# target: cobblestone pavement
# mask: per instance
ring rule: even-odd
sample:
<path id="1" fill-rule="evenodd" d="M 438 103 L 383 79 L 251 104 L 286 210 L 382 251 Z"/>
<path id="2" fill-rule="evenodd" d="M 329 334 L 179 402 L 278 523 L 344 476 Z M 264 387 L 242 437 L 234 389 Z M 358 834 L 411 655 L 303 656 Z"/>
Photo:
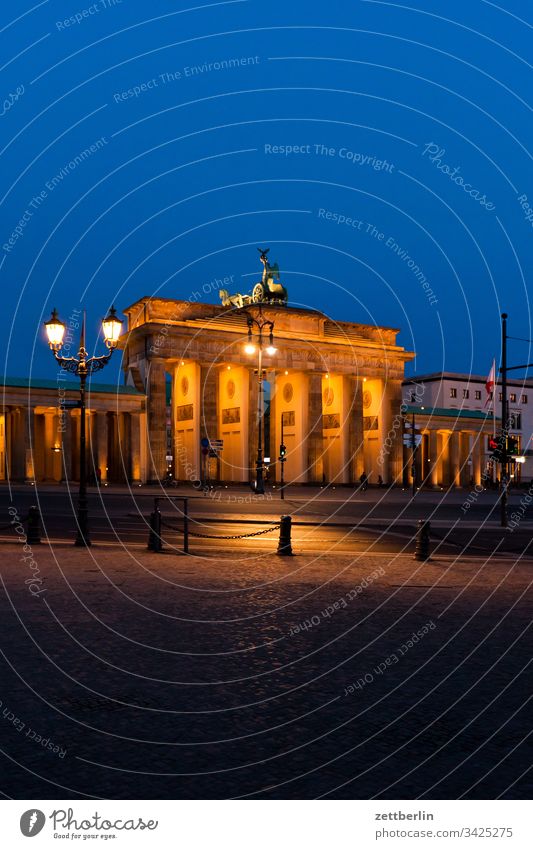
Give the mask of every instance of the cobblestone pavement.
<path id="1" fill-rule="evenodd" d="M 533 790 L 531 684 L 532 560 L 444 558 L 421 564 L 408 557 L 329 555 L 282 558 L 265 553 L 186 557 L 98 547 L 86 551 L 67 546 L 39 546 L 24 555 L 23 545 L 8 545 L 0 550 L 2 675 L 0 717 L 4 770 L 1 791 L 14 798 L 221 798 L 245 796 L 259 798 L 496 798 L 529 798 Z"/>

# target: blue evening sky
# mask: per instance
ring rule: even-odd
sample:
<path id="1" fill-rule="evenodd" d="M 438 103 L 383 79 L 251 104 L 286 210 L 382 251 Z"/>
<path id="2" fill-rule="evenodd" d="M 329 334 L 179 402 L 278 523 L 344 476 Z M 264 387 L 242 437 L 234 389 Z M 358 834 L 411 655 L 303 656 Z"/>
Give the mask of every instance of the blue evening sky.
<path id="1" fill-rule="evenodd" d="M 529 296 L 533 251 L 532 115 L 530 106 L 533 15 L 521 0 L 416 0 L 405 4 L 367 0 L 327 3 L 238 0 L 217 3 L 123 0 L 2 3 L 0 30 L 2 48 L 1 129 L 1 206 L 2 355 L 7 375 L 53 376 L 56 370 L 40 327 L 55 305 L 64 319 L 86 308 L 91 348 L 100 319 L 113 301 L 119 310 L 145 295 L 184 299 L 201 290 L 203 300 L 219 303 L 216 280 L 233 275 L 232 291 L 248 291 L 261 273 L 256 246 L 271 247 L 270 258 L 278 261 L 291 303 L 326 311 L 332 318 L 400 327 L 399 342 L 418 354 L 408 373 L 444 370 L 486 374 L 499 350 L 500 312 L 509 312 L 511 335 L 532 338 Z M 523 363 L 533 358 L 528 343 L 511 343 L 510 360 Z M 117 379 L 119 357 L 104 379 Z"/>

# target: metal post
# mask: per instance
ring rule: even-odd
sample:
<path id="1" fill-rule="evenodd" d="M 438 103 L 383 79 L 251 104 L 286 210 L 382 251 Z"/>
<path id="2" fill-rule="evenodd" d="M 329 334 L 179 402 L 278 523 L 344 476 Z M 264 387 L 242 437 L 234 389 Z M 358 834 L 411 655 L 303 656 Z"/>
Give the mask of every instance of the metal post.
<path id="1" fill-rule="evenodd" d="M 80 450 L 79 465 L 80 469 L 79 478 L 78 509 L 78 528 L 75 543 L 76 546 L 90 547 L 91 543 L 89 535 L 88 518 L 87 481 L 86 454 L 86 402 L 85 398 L 86 374 L 82 371 L 80 375 Z M 84 349 L 84 337 L 80 346 Z"/>
<path id="2" fill-rule="evenodd" d="M 40 523 L 40 514 L 37 506 L 34 505 L 29 507 L 28 517 L 27 543 L 30 545 L 41 544 Z"/>
<path id="3" fill-rule="evenodd" d="M 150 516 L 149 523 L 150 530 L 149 532 L 148 549 L 154 552 L 159 553 L 162 549 L 161 528 L 161 514 L 157 504 Z"/>
<path id="4" fill-rule="evenodd" d="M 285 457 L 281 455 L 280 451 L 280 462 L 281 466 L 280 481 L 280 496 L 283 501 L 284 499 L 284 488 L 285 484 L 284 477 L 284 471 Z M 281 445 L 284 445 L 284 414 L 282 411 L 281 416 Z"/>
<path id="5" fill-rule="evenodd" d="M 183 536 L 184 540 L 183 545 L 183 549 L 185 553 L 189 553 L 189 534 L 188 511 L 188 499 L 183 497 Z"/>
<path id="6" fill-rule="evenodd" d="M 263 402 L 262 356 L 262 327 L 259 331 L 258 358 L 258 443 L 256 469 L 256 494 L 264 494 L 263 471 L 263 449 L 262 436 Z"/>
<path id="7" fill-rule="evenodd" d="M 291 542 L 291 524 L 292 520 L 290 515 L 283 515 L 280 519 L 280 532 L 277 552 L 277 555 L 284 556 L 292 556 L 293 554 Z"/>
<path id="8" fill-rule="evenodd" d="M 79 483 L 77 517 L 77 530 L 75 545 L 86 547 L 91 546 L 88 517 L 86 429 L 86 403 L 85 394 L 87 377 L 100 370 L 108 363 L 112 354 L 118 343 L 118 335 L 122 322 L 117 319 L 115 310 L 112 306 L 108 315 L 102 322 L 108 354 L 89 357 L 85 345 L 86 316 L 84 311 L 80 336 L 80 345 L 77 357 L 64 357 L 59 354 L 63 344 L 63 337 L 66 327 L 59 319 L 54 308 L 50 321 L 45 323 L 51 349 L 56 360 L 61 368 L 80 377 L 80 432 Z"/>
<path id="9" fill-rule="evenodd" d="M 411 441 L 412 451 L 412 496 L 414 497 L 416 494 L 416 447 L 415 424 L 415 414 L 413 411 L 412 418 L 412 423 L 411 427 L 412 431 Z"/>
<path id="10" fill-rule="evenodd" d="M 501 366 L 502 381 L 501 382 L 502 393 L 501 410 L 501 425 L 502 429 L 500 439 L 501 461 L 501 475 L 500 484 L 501 488 L 500 501 L 500 522 L 502 527 L 507 527 L 507 502 L 508 498 L 507 487 L 508 482 L 507 477 L 507 449 L 508 427 L 507 392 L 507 313 L 502 313 L 502 343 Z"/>
<path id="11" fill-rule="evenodd" d="M 419 520 L 417 532 L 414 559 L 420 561 L 425 561 L 429 559 L 430 555 L 430 522 L 426 520 Z"/>

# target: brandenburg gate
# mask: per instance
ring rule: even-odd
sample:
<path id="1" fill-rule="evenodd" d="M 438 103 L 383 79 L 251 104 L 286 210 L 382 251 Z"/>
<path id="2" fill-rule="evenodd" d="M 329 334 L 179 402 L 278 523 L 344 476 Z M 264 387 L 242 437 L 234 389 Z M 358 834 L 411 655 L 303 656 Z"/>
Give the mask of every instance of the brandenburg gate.
<path id="1" fill-rule="evenodd" d="M 209 463 L 210 480 L 245 483 L 253 479 L 258 439 L 258 357 L 247 355 L 248 313 L 273 323 L 276 352 L 263 355 L 264 433 L 265 456 L 270 458 L 271 479 L 279 480 L 278 452 L 282 434 L 287 448 L 285 470 L 286 482 L 356 484 L 364 471 L 373 483 L 402 483 L 403 462 L 401 412 L 404 365 L 415 356 L 396 344 L 397 329 L 333 320 L 322 312 L 286 305 L 286 289 L 273 282 L 277 266 L 268 266 L 265 250 L 260 257 L 265 267 L 262 284 L 257 284 L 250 296 L 231 295 L 221 290 L 221 306 L 194 301 L 144 297 L 124 310 L 128 324 L 123 343 L 126 383 L 146 393 L 149 480 L 164 479 L 167 469 L 167 382 L 170 382 L 170 423 L 175 477 L 179 480 L 199 480 L 205 476 L 205 463 Z M 201 449 L 204 440 L 222 440 L 223 449 L 207 459 Z"/>

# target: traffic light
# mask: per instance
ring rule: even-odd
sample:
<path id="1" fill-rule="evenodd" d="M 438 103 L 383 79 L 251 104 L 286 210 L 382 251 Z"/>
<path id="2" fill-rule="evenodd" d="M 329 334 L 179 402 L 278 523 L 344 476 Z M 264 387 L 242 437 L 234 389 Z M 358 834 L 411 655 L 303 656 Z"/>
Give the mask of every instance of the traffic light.
<path id="1" fill-rule="evenodd" d="M 518 437 L 509 436 L 507 442 L 507 452 L 508 456 L 518 455 L 519 451 L 518 442 Z"/>
<path id="2" fill-rule="evenodd" d="M 489 450 L 492 458 L 498 462 L 501 460 L 501 450 L 500 441 L 494 437 L 489 437 L 488 444 Z"/>
<path id="3" fill-rule="evenodd" d="M 286 455 L 287 450 L 285 444 L 281 443 L 280 446 L 280 451 L 279 458 L 280 460 L 284 460 Z"/>

